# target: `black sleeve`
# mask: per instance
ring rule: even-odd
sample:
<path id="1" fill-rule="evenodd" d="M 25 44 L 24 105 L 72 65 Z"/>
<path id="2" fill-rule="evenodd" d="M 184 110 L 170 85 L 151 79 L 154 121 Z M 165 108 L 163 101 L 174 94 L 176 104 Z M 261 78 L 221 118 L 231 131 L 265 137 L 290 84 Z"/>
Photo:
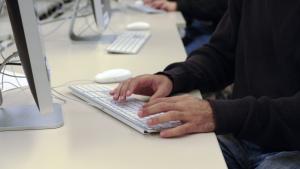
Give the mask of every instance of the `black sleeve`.
<path id="1" fill-rule="evenodd" d="M 227 8 L 228 0 L 177 0 L 177 10 L 181 11 L 185 17 L 185 18 L 189 18 L 201 20 L 212 21 L 216 21 L 216 22 L 220 21 L 220 20 L 224 14 Z"/>
<path id="2" fill-rule="evenodd" d="M 234 78 L 234 62 L 236 39 L 236 34 L 239 23 L 239 12 L 237 7 L 235 4 L 229 5 L 233 6 L 228 9 L 208 44 L 192 53 L 188 60 L 184 62 L 172 64 L 167 67 L 163 73 L 168 76 L 173 80 L 173 93 L 178 92 L 184 92 L 189 91 L 194 89 L 198 89 L 203 92 L 207 92 L 219 90 L 232 83 Z"/>
<path id="3" fill-rule="evenodd" d="M 300 91 L 293 96 L 278 98 L 264 97 L 256 98 L 251 96 L 243 98 L 231 100 L 220 100 L 210 101 L 213 109 L 216 123 L 216 134 L 222 134 L 233 133 L 239 138 L 249 140 L 270 150 L 300 150 L 300 136 L 299 132 L 300 126 Z M 191 90 L 197 88 L 203 92 L 208 91 L 213 91 L 224 87 L 233 81 L 234 77 L 234 60 L 237 34 L 239 25 L 240 7 L 230 0 L 229 3 L 229 8 L 220 23 L 209 44 L 192 53 L 191 57 L 184 62 L 173 64 L 167 67 L 163 73 L 171 78 L 173 82 L 173 92 L 182 92 Z"/>
<path id="4" fill-rule="evenodd" d="M 249 140 L 268 149 L 275 150 L 300 150 L 300 136 L 299 132 L 300 126 L 300 91 L 298 93 L 290 97 L 273 99 L 268 97 L 262 97 L 257 99 L 253 97 L 247 97 L 239 99 L 222 101 L 223 100 L 210 101 L 213 108 L 217 127 L 216 134 L 233 133 L 239 138 Z"/>

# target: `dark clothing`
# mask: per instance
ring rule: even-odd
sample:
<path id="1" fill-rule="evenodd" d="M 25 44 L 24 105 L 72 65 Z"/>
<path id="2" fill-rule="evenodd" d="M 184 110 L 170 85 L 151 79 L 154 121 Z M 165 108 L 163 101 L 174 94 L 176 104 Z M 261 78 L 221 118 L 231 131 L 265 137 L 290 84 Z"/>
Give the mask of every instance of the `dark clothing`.
<path id="1" fill-rule="evenodd" d="M 195 19 L 203 21 L 212 21 L 216 26 L 224 14 L 227 8 L 228 0 L 177 0 L 177 9 L 182 12 L 185 18 L 189 20 L 191 19 Z"/>
<path id="2" fill-rule="evenodd" d="M 187 23 L 187 26 L 185 31 L 186 33 L 183 39 L 182 39 L 187 52 L 189 54 L 194 50 L 197 45 L 201 46 L 205 43 L 207 43 L 207 41 L 216 28 L 216 24 L 217 25 L 224 14 L 227 8 L 228 0 L 171 0 L 177 2 L 177 11 L 181 11 Z"/>
<path id="3" fill-rule="evenodd" d="M 164 73 L 172 79 L 174 85 L 173 92 L 177 92 L 188 91 L 196 88 L 203 92 L 215 91 L 221 89 L 234 82 L 234 86 L 232 100 L 218 100 L 210 102 L 214 111 L 214 115 L 216 123 L 216 134 L 233 133 L 238 139 L 245 139 L 257 144 L 271 151 L 277 151 L 300 150 L 300 18 L 300 0 L 229 0 L 229 8 L 218 26 L 209 43 L 191 54 L 190 58 L 184 62 L 173 64 L 167 67 Z"/>
<path id="4" fill-rule="evenodd" d="M 224 158 L 229 169 L 300 169 L 300 151 L 292 151 L 270 152 L 266 151 L 260 147 L 250 142 L 243 140 L 239 140 L 235 138 L 230 135 L 218 135 L 218 141 L 222 151 Z"/>

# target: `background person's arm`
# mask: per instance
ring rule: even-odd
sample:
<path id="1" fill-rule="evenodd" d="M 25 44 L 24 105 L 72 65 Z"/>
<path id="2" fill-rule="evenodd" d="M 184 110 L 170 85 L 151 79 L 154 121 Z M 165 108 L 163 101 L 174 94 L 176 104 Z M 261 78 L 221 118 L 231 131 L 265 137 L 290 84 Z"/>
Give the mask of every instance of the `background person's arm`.
<path id="1" fill-rule="evenodd" d="M 235 52 L 237 35 L 239 24 L 239 9 L 236 4 L 232 4 L 228 10 L 218 26 L 209 43 L 210 44 L 205 45 L 191 54 L 191 56 L 184 62 L 172 64 L 167 67 L 163 73 L 168 76 L 173 80 L 173 93 L 180 92 L 186 92 L 194 89 L 198 89 L 203 92 L 207 92 L 216 91 L 222 89 L 233 82 L 234 78 L 235 56 Z M 229 2 L 233 3 L 232 1 Z"/>
<path id="2" fill-rule="evenodd" d="M 182 12 L 185 17 L 185 18 L 189 18 L 207 21 L 214 21 L 218 23 L 224 14 L 227 8 L 228 4 L 228 0 L 177 0 L 177 10 Z"/>

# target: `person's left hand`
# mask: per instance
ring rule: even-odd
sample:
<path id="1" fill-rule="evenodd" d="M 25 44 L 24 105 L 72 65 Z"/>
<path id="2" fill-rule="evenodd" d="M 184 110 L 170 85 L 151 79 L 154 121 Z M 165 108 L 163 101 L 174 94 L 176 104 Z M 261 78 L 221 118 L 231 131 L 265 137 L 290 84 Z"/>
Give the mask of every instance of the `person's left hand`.
<path id="1" fill-rule="evenodd" d="M 147 122 L 149 126 L 154 126 L 158 124 L 170 121 L 181 121 L 183 124 L 177 127 L 161 131 L 160 134 L 161 137 L 176 137 L 181 136 L 192 133 L 201 133 L 210 132 L 214 131 L 215 127 L 215 123 L 214 121 L 212 109 L 209 103 L 205 100 L 201 100 L 192 96 L 186 95 L 179 96 L 164 98 L 160 98 L 152 100 L 144 105 L 142 109 L 138 114 L 141 117 L 143 117 L 163 112 L 165 113 L 156 117 L 151 118 Z"/>
<path id="2" fill-rule="evenodd" d="M 150 3 L 147 4 L 154 8 L 163 10 L 168 12 L 172 12 L 177 10 L 177 2 L 172 2 L 165 0 L 157 0 L 153 1 Z"/>

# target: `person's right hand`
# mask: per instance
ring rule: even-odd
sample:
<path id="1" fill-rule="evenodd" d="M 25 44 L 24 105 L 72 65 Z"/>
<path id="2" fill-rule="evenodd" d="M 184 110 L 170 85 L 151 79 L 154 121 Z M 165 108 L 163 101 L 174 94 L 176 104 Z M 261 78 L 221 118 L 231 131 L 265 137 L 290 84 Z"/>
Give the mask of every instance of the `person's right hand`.
<path id="1" fill-rule="evenodd" d="M 150 96 L 150 100 L 157 98 L 169 96 L 171 92 L 173 87 L 172 81 L 166 76 L 162 75 L 142 75 L 134 78 L 132 78 L 123 82 L 118 85 L 119 86 L 110 92 L 110 93 L 113 97 L 114 100 L 121 101 L 125 101 L 127 96 L 128 97 L 133 94 L 136 94 Z"/>

